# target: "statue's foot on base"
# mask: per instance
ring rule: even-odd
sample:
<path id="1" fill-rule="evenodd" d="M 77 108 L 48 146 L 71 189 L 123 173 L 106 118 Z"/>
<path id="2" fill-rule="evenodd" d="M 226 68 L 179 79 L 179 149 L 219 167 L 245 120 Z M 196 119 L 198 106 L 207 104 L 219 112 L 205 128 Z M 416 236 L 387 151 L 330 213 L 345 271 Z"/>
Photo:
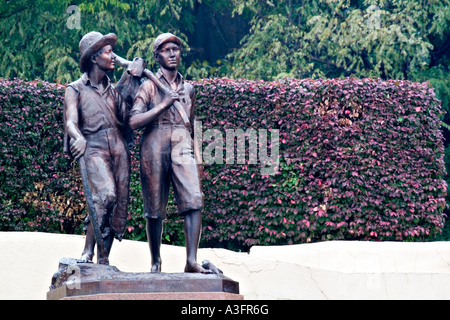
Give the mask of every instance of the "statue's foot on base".
<path id="1" fill-rule="evenodd" d="M 223 274 L 223 271 L 215 266 L 213 263 L 207 260 L 203 260 L 205 261 L 202 261 L 202 267 L 207 270 L 210 270 L 212 273 L 217 274 Z"/>
<path id="2" fill-rule="evenodd" d="M 80 259 L 77 260 L 78 263 L 93 263 L 93 255 L 95 254 L 91 253 L 83 253 Z"/>
<path id="3" fill-rule="evenodd" d="M 102 257 L 104 258 L 99 257 L 97 261 L 98 264 L 109 265 L 109 259 L 106 257 Z"/>
<path id="4" fill-rule="evenodd" d="M 190 263 L 188 262 L 185 267 L 185 268 L 184 272 L 195 273 L 212 274 L 213 272 L 204 268 L 198 264 L 196 263 Z"/>
<path id="5" fill-rule="evenodd" d="M 151 271 L 151 273 L 161 273 L 161 263 L 154 263 L 156 264 L 152 264 Z"/>

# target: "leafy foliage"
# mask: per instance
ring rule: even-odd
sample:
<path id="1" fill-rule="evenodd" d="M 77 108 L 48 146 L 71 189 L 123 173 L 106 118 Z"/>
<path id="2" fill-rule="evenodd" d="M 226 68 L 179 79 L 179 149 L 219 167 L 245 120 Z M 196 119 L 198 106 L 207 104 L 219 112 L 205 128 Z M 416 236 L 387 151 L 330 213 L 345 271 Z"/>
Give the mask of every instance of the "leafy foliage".
<path id="1" fill-rule="evenodd" d="M 359 77 L 379 77 L 385 79 L 413 79 L 416 74 L 428 69 L 431 61 L 431 52 L 435 45 L 444 45 L 440 41 L 447 35 L 450 16 L 447 9 L 448 1 L 428 1 L 428 5 L 424 6 L 422 1 L 373 1 L 369 0 L 359 1 L 286 1 L 268 2 L 235 0 L 235 13 L 240 14 L 250 12 L 252 19 L 251 33 L 243 39 L 241 47 L 229 56 L 233 59 L 233 69 L 231 75 L 236 78 L 242 77 L 250 79 L 269 79 L 280 78 L 287 75 L 294 78 L 347 76 L 352 75 Z"/>
<path id="2" fill-rule="evenodd" d="M 157 34 L 172 31 L 186 41 L 186 36 L 179 31 L 181 14 L 183 12 L 183 30 L 191 30 L 193 22 L 192 16 L 193 0 L 171 0 L 163 2 L 157 0 L 147 1 L 110 1 L 106 0 L 86 1 L 77 1 L 79 12 L 79 27 L 70 24 L 75 17 L 76 11 L 67 11 L 72 2 L 65 0 L 55 0 L 49 1 L 37 0 L 32 3 L 23 0 L 3 2 L 0 5 L 0 17 L 1 21 L 0 36 L 5 42 L 0 48 L 1 63 L 0 76 L 8 78 L 18 77 L 24 79 L 45 79 L 52 82 L 65 83 L 71 82 L 79 78 L 80 74 L 78 62 L 79 58 L 78 44 L 82 36 L 88 32 L 95 30 L 105 34 L 111 32 L 116 33 L 118 37 L 117 49 L 119 54 L 125 57 L 139 56 L 145 58 L 151 63 L 152 57 L 150 45 Z"/>
<path id="3" fill-rule="evenodd" d="M 62 135 L 61 128 L 62 120 L 63 86 L 35 81 L 31 82 L 0 80 L 0 144 L 1 148 L 0 161 L 0 220 L 1 230 L 15 230 L 24 231 L 35 230 L 59 232 L 63 231 L 71 233 L 75 232 L 84 208 L 80 179 L 74 167 L 62 153 Z"/>
<path id="4" fill-rule="evenodd" d="M 442 101 L 441 118 L 447 145 L 450 134 L 449 98 L 450 74 L 448 69 L 450 24 L 449 0 L 327 0 L 321 1 L 287 0 L 273 1 L 261 0 L 143 1 L 110 0 L 80 1 L 57 0 L 32 2 L 20 0 L 0 2 L 0 35 L 3 40 L 0 50 L 0 76 L 6 78 L 39 79 L 65 84 L 80 77 L 78 43 L 82 35 L 94 29 L 103 33 L 113 32 L 118 35 L 117 53 L 129 59 L 139 55 L 148 61 L 150 70 L 156 68 L 150 49 L 153 39 L 158 33 L 170 31 L 181 37 L 184 43 L 184 58 L 189 57 L 189 39 L 196 27 L 196 6 L 206 6 L 218 15 L 227 10 L 250 20 L 251 30 L 242 40 L 241 46 L 229 54 L 214 61 L 195 62 L 181 67 L 182 73 L 189 79 L 221 77 L 273 80 L 281 87 L 290 80 L 280 80 L 286 77 L 302 79 L 332 78 L 354 76 L 358 78 L 377 77 L 384 79 L 402 79 L 418 82 L 428 81 L 434 88 L 438 99 Z M 18 97 L 32 95 L 32 102 L 27 106 L 51 117 L 60 117 L 59 110 L 50 116 L 38 104 L 40 98 L 34 95 L 34 87 L 38 86 L 46 92 L 59 89 L 44 81 L 22 82 L 2 80 L 4 97 L 1 101 L 2 151 L 0 167 L 1 196 L 2 225 L 12 229 L 34 228 L 33 223 L 70 232 L 78 228 L 84 206 L 76 181 L 77 171 L 74 165 L 48 155 L 43 159 L 31 156 L 37 151 L 32 147 L 27 150 L 24 146 L 41 140 L 43 132 L 32 133 L 35 123 L 41 123 Z M 132 206 L 137 216 L 130 216 L 130 232 L 132 237 L 143 238 L 143 219 L 139 218 L 140 196 L 139 191 L 133 191 Z M 182 243 L 180 221 L 176 220 L 176 228 L 166 230 L 167 241 Z M 249 101 L 259 104 L 253 93 L 248 98 L 228 97 L 222 102 L 246 106 Z M 69 27 L 69 21 L 75 14 L 66 10 L 74 3 L 80 10 L 80 28 Z M 58 138 L 60 132 L 47 123 L 45 133 Z M 273 112 L 274 102 L 259 105 L 262 111 Z M 241 111 L 231 123 L 242 125 L 240 116 L 255 117 Z M 139 173 L 134 166 L 133 182 L 137 189 Z M 53 142 L 46 141 L 38 146 L 48 151 Z M 43 169 L 47 161 L 56 161 L 52 169 Z M 232 115 L 224 112 L 222 120 L 217 119 L 215 125 L 219 124 Z M 249 85 L 239 81 L 234 84 L 241 89 Z M 21 116 L 28 119 L 29 125 L 20 124 Z M 207 236 L 215 228 L 211 225 L 204 231 Z M 51 176 L 61 174 L 66 178 L 52 180 Z M 25 91 L 16 95 L 10 86 Z M 403 126 L 409 119 L 397 117 Z M 247 94 L 247 89 L 233 93 L 239 95 Z M 449 167 L 447 146 L 445 166 Z M 282 167 L 289 164 L 283 155 Z M 206 89 L 197 83 L 200 92 Z M 40 216 L 50 218 L 44 223 Z M 57 102 L 52 108 L 60 110 Z M 211 235 L 210 242 L 218 238 Z M 297 104 L 290 102 L 295 110 Z M 287 95 L 289 88 L 281 96 Z M 59 200 L 58 211 L 55 204 Z"/>
<path id="5" fill-rule="evenodd" d="M 443 144 L 439 117 L 440 105 L 428 83 L 351 78 L 327 80 L 300 80 L 288 79 L 270 82 L 241 80 L 237 81 L 224 78 L 193 82 L 197 90 L 198 116 L 204 131 L 215 130 L 223 134 L 228 130 L 266 129 L 279 130 L 279 166 L 276 175 L 261 174 L 261 152 L 257 164 L 250 162 L 252 149 L 248 146 L 244 163 L 205 163 L 203 186 L 205 197 L 203 240 L 202 245 L 223 246 L 234 249 L 245 249 L 257 244 L 285 244 L 334 239 L 403 240 L 431 240 L 443 229 L 446 188 Z M 85 214 L 82 187 L 77 167 L 62 153 L 62 107 L 64 87 L 44 82 L 32 82 L 1 80 L 0 85 L 0 145 L 0 230 L 34 230 L 72 233 L 81 231 L 81 222 Z M 139 178 L 138 141 L 132 153 L 132 188 L 127 238 L 144 239 L 145 234 Z M 164 240 L 170 243 L 183 244 L 182 222 L 175 214 L 175 206 L 171 202 L 169 220 L 165 227 Z M 207 154 L 216 141 L 203 140 L 203 155 Z M 266 148 L 273 154 L 272 143 Z M 265 148 L 259 139 L 259 148 Z"/>
<path id="6" fill-rule="evenodd" d="M 429 239 L 438 234 L 444 225 L 444 215 L 446 184 L 442 179 L 445 173 L 442 133 L 439 129 L 440 104 L 429 84 L 404 81 L 383 81 L 376 79 L 345 78 L 328 80 L 298 80 L 288 79 L 272 82 L 221 79 L 200 81 L 197 85 L 201 117 L 205 128 L 218 128 L 223 131 L 228 128 L 257 129 L 273 128 L 280 130 L 280 170 L 277 175 L 261 176 L 259 165 L 212 165 L 205 168 L 208 178 L 204 182 L 207 202 L 204 238 L 213 242 L 217 239 L 229 245 L 282 244 L 334 239 L 399 240 Z"/>

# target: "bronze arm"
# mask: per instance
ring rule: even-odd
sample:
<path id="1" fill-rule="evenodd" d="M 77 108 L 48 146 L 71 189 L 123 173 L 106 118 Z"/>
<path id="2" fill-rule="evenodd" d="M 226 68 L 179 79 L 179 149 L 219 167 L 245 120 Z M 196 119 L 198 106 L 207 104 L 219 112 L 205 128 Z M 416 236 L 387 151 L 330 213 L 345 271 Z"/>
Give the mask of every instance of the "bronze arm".
<path id="1" fill-rule="evenodd" d="M 149 70 L 146 68 L 142 71 L 142 75 L 146 77 L 150 80 L 165 94 L 169 94 L 173 91 L 164 84 Z M 184 124 L 189 131 L 191 130 L 191 126 L 189 118 L 186 113 L 179 101 L 175 101 L 173 105 L 182 117 Z M 116 64 L 123 68 L 127 68 L 132 62 L 121 57 L 117 55 L 115 55 Z"/>

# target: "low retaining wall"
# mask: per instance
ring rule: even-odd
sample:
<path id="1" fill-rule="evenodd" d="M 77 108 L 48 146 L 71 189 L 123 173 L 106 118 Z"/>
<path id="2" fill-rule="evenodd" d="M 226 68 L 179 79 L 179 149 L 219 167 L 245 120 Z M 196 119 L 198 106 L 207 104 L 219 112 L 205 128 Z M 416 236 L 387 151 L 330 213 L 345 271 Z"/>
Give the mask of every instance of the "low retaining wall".
<path id="1" fill-rule="evenodd" d="M 223 271 L 226 276 L 240 283 L 240 293 L 247 299 L 446 299 L 450 299 L 450 242 L 428 242 L 424 243 L 341 241 L 284 246 L 252 247 L 250 254 L 234 252 L 222 249 L 199 249 L 198 261 L 210 260 Z M 60 257 L 79 257 L 84 246 L 84 236 L 23 232 L 0 232 L 0 299 L 45 299 L 53 274 L 57 269 Z M 150 268 L 150 257 L 147 243 L 125 240 L 113 244 L 109 262 L 124 272 L 147 272 Z M 184 271 L 185 248 L 166 245 L 162 245 L 163 272 L 176 273 Z"/>

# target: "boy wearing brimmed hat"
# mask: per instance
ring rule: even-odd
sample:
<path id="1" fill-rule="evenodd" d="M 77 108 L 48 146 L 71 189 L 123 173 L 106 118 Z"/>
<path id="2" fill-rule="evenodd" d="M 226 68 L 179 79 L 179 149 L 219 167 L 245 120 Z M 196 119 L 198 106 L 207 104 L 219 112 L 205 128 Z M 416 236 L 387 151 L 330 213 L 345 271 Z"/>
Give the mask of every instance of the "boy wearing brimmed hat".
<path id="1" fill-rule="evenodd" d="M 108 257 L 114 238 L 121 240 L 126 227 L 129 192 L 130 170 L 129 152 L 124 137 L 128 124 L 127 107 L 124 99 L 116 88 L 111 84 L 106 72 L 114 69 L 115 57 L 113 50 L 117 40 L 116 35 L 111 33 L 106 35 L 94 31 L 84 35 L 79 44 L 80 52 L 80 69 L 84 73 L 80 79 L 68 85 L 65 95 L 65 113 L 64 117 L 67 139 L 65 139 L 65 151 L 77 159 L 84 157 L 87 178 L 87 182 L 90 188 L 98 223 L 106 252 L 106 257 L 98 250 L 98 263 L 109 264 Z M 90 262 L 94 254 L 95 239 L 92 226 L 93 220 L 87 226 L 86 245 L 80 260 L 84 262 Z"/>
<path id="2" fill-rule="evenodd" d="M 153 43 L 153 51 L 155 59 L 161 67 L 155 76 L 164 84 L 173 90 L 170 94 L 165 94 L 150 80 L 145 81 L 141 86 L 134 101 L 129 124 L 132 129 L 145 128 L 141 143 L 140 165 L 141 169 L 141 182 L 145 216 L 147 220 L 147 233 L 152 261 L 151 272 L 161 272 L 161 264 L 160 249 L 163 225 L 166 215 L 170 184 L 172 184 L 179 216 L 184 217 L 185 223 L 184 227 L 187 257 L 185 272 L 211 273 L 196 263 L 197 250 L 201 234 L 202 220 L 203 195 L 201 191 L 198 166 L 193 154 L 193 132 L 195 101 L 194 89 L 192 85 L 185 82 L 178 72 L 181 56 L 181 39 L 170 33 L 165 33 L 158 36 Z M 172 106 L 176 100 L 180 103 L 191 124 L 191 128 L 186 128 L 180 110 Z"/>

